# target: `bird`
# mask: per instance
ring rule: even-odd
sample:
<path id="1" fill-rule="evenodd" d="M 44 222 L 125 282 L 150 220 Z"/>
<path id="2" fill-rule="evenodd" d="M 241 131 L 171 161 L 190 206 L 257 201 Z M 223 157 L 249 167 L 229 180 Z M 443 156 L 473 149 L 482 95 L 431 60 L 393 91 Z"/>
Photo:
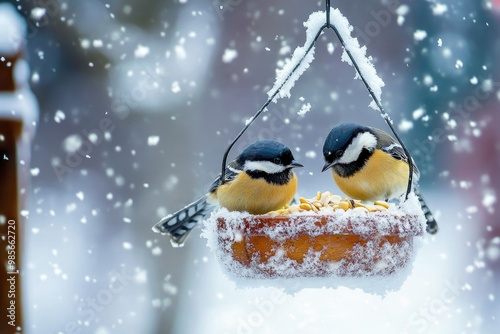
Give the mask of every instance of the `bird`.
<path id="1" fill-rule="evenodd" d="M 322 172 L 331 169 L 335 183 L 348 196 L 354 199 L 371 202 L 396 198 L 406 193 L 409 175 L 409 160 L 402 146 L 398 143 L 385 131 L 372 127 L 347 122 L 336 125 L 327 136 L 323 148 L 323 154 L 325 162 Z M 427 221 L 426 231 L 431 234 L 437 233 L 438 225 L 423 197 L 418 189 L 417 182 L 419 178 L 419 170 L 412 159 L 413 169 L 413 188 Z"/>
<path id="2" fill-rule="evenodd" d="M 231 162 L 226 167 L 224 181 L 219 174 L 213 182 L 206 195 L 172 214 L 166 216 L 153 226 L 154 232 L 170 235 L 170 241 L 174 247 L 182 247 L 187 237 L 191 231 L 204 217 L 218 206 L 225 208 L 230 211 L 245 211 L 251 214 L 262 214 L 282 208 L 293 200 L 298 186 L 298 179 L 293 169 L 304 166 L 296 161 L 290 149 L 285 145 L 273 140 L 259 140 L 248 146 Z"/>

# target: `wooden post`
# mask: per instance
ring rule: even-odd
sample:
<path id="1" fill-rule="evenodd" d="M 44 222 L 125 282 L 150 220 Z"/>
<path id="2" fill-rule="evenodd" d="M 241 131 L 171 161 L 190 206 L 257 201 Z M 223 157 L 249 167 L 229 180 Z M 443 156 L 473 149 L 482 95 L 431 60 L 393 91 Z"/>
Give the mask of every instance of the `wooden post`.
<path id="1" fill-rule="evenodd" d="M 20 213 L 24 208 L 24 195 L 20 193 L 23 187 L 26 191 L 28 176 L 26 172 L 29 164 L 29 144 L 32 136 L 38 113 L 38 107 L 35 99 L 29 87 L 28 76 L 28 67 L 24 57 L 24 53 L 26 30 L 26 23 L 13 6 L 7 3 L 0 3 L 0 179 L 0 311 L 0 334 L 6 334 L 19 333 L 23 332 L 22 278 L 24 273 L 22 264 L 24 220 Z M 22 159 L 24 166 L 19 169 Z"/>
<path id="2" fill-rule="evenodd" d="M 0 280 L 2 288 L 0 299 L 1 318 L 0 325 L 0 333 L 18 333 L 22 327 L 23 322 L 21 292 L 21 278 L 20 271 L 22 267 L 21 263 L 22 249 L 22 238 L 19 212 L 18 167 L 17 169 L 18 160 L 17 143 L 20 138 L 22 130 L 22 122 L 14 120 L 10 120 L 0 119 L 0 236 L 1 234 L 0 247 L 1 253 L 0 258 L 3 265 L 0 271 Z"/>

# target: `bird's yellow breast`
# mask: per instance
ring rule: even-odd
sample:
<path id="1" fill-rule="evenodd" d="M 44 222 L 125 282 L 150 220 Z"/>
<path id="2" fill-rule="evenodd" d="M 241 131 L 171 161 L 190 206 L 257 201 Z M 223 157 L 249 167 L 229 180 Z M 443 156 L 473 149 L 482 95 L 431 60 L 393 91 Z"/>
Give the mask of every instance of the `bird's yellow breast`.
<path id="1" fill-rule="evenodd" d="M 363 168 L 350 177 L 341 177 L 332 169 L 334 179 L 339 188 L 349 197 L 365 201 L 372 201 L 389 199 L 400 195 L 405 191 L 408 183 L 409 167 L 407 163 L 403 161 L 395 159 L 389 154 L 380 150 L 375 150 L 373 154 L 368 160 Z"/>
<path id="2" fill-rule="evenodd" d="M 215 196 L 220 206 L 227 208 L 230 211 L 246 211 L 252 214 L 262 214 L 279 209 L 291 202 L 296 192 L 298 181 L 295 172 L 288 183 L 283 185 L 271 184 L 262 178 L 251 178 L 247 173 L 242 172 L 233 180 L 220 186 L 217 190 Z"/>

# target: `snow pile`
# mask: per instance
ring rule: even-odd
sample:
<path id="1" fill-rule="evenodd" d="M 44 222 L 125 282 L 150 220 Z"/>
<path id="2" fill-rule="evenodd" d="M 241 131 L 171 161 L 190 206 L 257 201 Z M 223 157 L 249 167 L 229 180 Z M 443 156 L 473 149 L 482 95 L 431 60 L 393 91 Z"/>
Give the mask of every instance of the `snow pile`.
<path id="1" fill-rule="evenodd" d="M 0 4 L 0 31 L 2 32 L 0 38 L 0 55 L 14 55 L 18 53 L 24 43 L 26 28 L 25 22 L 12 5 L 7 3 Z"/>
<path id="2" fill-rule="evenodd" d="M 309 212 L 299 212 L 284 216 L 273 216 L 273 221 L 266 220 L 261 216 L 253 216 L 245 212 L 230 212 L 225 209 L 216 210 L 206 222 L 202 236 L 208 240 L 207 244 L 216 254 L 221 266 L 229 277 L 239 285 L 272 285 L 287 286 L 294 290 L 313 286 L 346 286 L 383 294 L 389 290 L 396 290 L 404 281 L 411 269 L 414 254 L 415 237 L 424 235 L 426 221 L 415 195 L 411 195 L 408 201 L 397 207 L 393 203 L 388 210 L 379 212 L 368 212 L 352 210 L 322 210 L 317 213 Z M 299 280 L 308 277 L 307 283 Z M 382 290 L 375 288 L 381 284 Z"/>
<path id="3" fill-rule="evenodd" d="M 5 119 L 23 120 L 25 129 L 30 138 L 34 135 L 35 128 L 35 124 L 38 118 L 38 105 L 35 97 L 30 90 L 28 83 L 29 71 L 29 67 L 27 63 L 24 59 L 17 59 L 13 73 L 16 89 L 15 93 L 6 91 L 0 92 L 0 118 Z M 3 3 L 0 6 L 0 56 L 5 57 L 17 57 L 24 45 L 26 29 L 26 25 L 22 17 L 11 4 Z"/>

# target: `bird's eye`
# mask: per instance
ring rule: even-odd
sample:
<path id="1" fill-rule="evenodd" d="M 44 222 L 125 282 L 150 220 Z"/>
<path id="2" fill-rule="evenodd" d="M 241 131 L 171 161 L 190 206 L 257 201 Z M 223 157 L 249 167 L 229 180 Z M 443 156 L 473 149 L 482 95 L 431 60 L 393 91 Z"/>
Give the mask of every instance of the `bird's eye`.
<path id="1" fill-rule="evenodd" d="M 280 165 L 281 163 L 281 159 L 279 158 L 274 158 L 273 161 L 275 164 Z"/>
<path id="2" fill-rule="evenodd" d="M 339 158 L 343 155 L 344 151 L 342 150 L 337 150 L 335 153 L 336 158 Z"/>

